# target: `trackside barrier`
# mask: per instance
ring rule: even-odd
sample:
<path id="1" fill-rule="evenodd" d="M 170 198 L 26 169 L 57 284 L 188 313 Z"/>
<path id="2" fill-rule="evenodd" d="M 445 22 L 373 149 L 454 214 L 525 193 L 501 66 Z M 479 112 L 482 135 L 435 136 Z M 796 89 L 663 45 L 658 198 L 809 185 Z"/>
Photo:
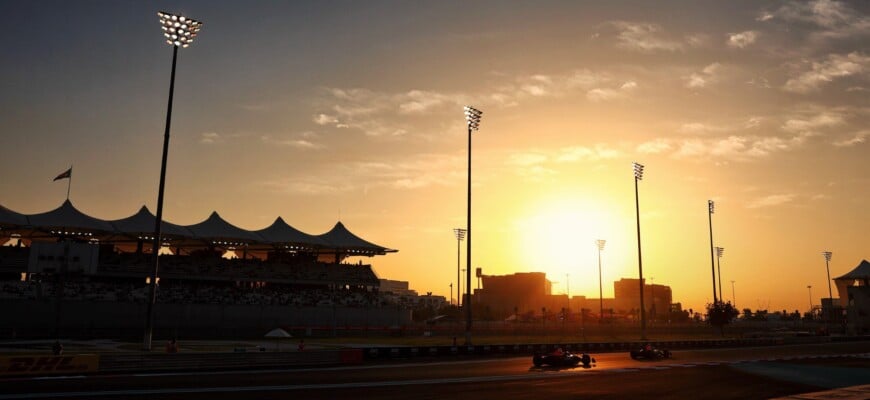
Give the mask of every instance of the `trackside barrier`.
<path id="1" fill-rule="evenodd" d="M 376 347 L 368 348 L 363 354 L 366 360 L 440 356 L 497 355 L 529 355 L 538 352 L 550 352 L 559 347 L 575 352 L 603 353 L 628 351 L 634 348 L 647 344 L 672 350 L 753 346 L 768 346 L 786 343 L 780 338 L 745 338 L 742 339 L 702 340 L 610 342 L 565 343 L 559 344 L 517 344 L 495 345 L 459 346 L 386 347 Z"/>
<path id="2" fill-rule="evenodd" d="M 335 350 L 317 350 L 300 352 L 228 353 L 177 353 L 173 354 L 159 353 L 129 354 L 106 354 L 101 356 L 98 372 L 167 371 L 216 370 L 225 370 L 245 368 L 268 368 L 347 365 L 363 363 L 363 350 L 350 348 Z"/>
<path id="3" fill-rule="evenodd" d="M 93 373 L 97 371 L 100 359 L 99 355 L 79 355 L 57 356 L 31 355 L 17 355 L 13 356 L 4 356 L 0 357 L 0 377 L 35 375 L 42 376 L 47 375 Z"/>

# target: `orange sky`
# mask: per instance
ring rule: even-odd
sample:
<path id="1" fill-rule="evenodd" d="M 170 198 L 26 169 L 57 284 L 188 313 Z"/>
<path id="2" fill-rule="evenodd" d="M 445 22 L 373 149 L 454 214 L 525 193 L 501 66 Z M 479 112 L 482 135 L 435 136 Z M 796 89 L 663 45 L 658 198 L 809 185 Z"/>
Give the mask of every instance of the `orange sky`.
<path id="1" fill-rule="evenodd" d="M 696 309 L 712 299 L 707 200 L 715 200 L 714 241 L 725 249 L 722 265 L 724 299 L 731 300 L 730 280 L 734 280 L 738 307 L 807 310 L 809 284 L 816 304 L 827 292 L 823 250 L 833 250 L 832 277 L 846 273 L 870 255 L 866 199 L 870 196 L 867 159 L 870 20 L 866 3 L 815 2 L 618 2 L 607 4 L 474 2 L 285 4 L 181 1 L 163 7 L 204 21 L 201 35 L 179 55 L 164 217 L 173 223 L 190 224 L 204 220 L 212 210 L 245 229 L 261 229 L 280 215 L 294 227 L 314 235 L 328 231 L 338 219 L 359 236 L 400 252 L 370 260 L 380 277 L 410 281 L 412 290 L 447 295 L 456 275 L 456 243 L 452 230 L 465 225 L 466 135 L 461 106 L 470 104 L 484 111 L 481 128 L 473 137 L 473 265 L 490 275 L 542 270 L 555 282 L 554 291 L 597 296 L 597 238 L 608 240 L 603 256 L 605 296 L 612 296 L 612 280 L 637 276 L 637 262 L 632 161 L 647 165 L 639 188 L 645 276 L 672 287 L 675 301 Z M 3 54 L 18 54 L 16 61 L 0 65 L 2 147 L 0 151 L 0 204 L 25 214 L 47 211 L 63 202 L 67 185 L 50 179 L 73 164 L 72 201 L 83 211 L 106 220 L 130 216 L 143 204 L 155 209 L 171 49 L 162 42 L 155 10 L 150 3 L 92 3 L 46 7 L 30 2 L 5 2 L 1 7 L 23 17 L 4 25 Z"/>

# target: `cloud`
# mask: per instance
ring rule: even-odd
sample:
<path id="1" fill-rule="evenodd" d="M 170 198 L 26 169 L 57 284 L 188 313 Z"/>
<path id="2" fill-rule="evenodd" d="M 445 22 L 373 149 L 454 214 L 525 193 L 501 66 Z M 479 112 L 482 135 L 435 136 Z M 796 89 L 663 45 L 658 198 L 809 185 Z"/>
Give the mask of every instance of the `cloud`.
<path id="1" fill-rule="evenodd" d="M 338 124 L 339 122 L 337 117 L 321 113 L 314 116 L 313 120 L 316 124 L 321 125 L 329 125 Z"/>
<path id="2" fill-rule="evenodd" d="M 558 162 L 595 161 L 605 159 L 613 159 L 621 156 L 621 152 L 618 150 L 610 148 L 607 145 L 599 144 L 592 148 L 581 146 L 577 146 L 567 147 L 560 150 L 560 154 L 554 159 Z"/>
<path id="3" fill-rule="evenodd" d="M 828 56 L 826 60 L 819 62 L 812 62 L 810 70 L 802 73 L 798 76 L 788 80 L 783 87 L 784 90 L 803 94 L 819 90 L 820 87 L 829 83 L 836 79 L 863 73 L 870 62 L 870 57 L 854 52 L 846 55 L 832 54 Z"/>
<path id="4" fill-rule="evenodd" d="M 655 24 L 645 23 L 638 23 L 622 21 L 614 21 L 610 23 L 618 30 L 617 39 L 617 47 L 635 51 L 646 52 L 665 51 L 674 52 L 682 49 L 683 45 L 681 42 L 667 39 L 660 37 L 661 27 Z"/>
<path id="5" fill-rule="evenodd" d="M 207 144 L 212 144 L 217 143 L 222 141 L 221 137 L 218 133 L 214 132 L 203 132 L 205 133 L 201 133 L 200 139 L 200 143 Z"/>
<path id="6" fill-rule="evenodd" d="M 759 127 L 764 120 L 764 118 L 762 117 L 753 116 L 748 119 L 745 123 L 743 127 L 747 129 L 751 129 L 754 128 Z"/>
<path id="7" fill-rule="evenodd" d="M 713 156 L 719 159 L 725 159 L 739 161 L 748 161 L 768 156 L 774 153 L 788 151 L 800 146 L 804 143 L 805 136 L 799 135 L 787 138 L 777 137 L 765 137 L 742 135 L 730 135 L 723 138 L 717 138 L 703 139 L 697 138 L 681 140 L 670 147 L 675 149 L 670 155 L 676 159 L 687 158 L 701 158 L 706 159 Z"/>
<path id="8" fill-rule="evenodd" d="M 751 30 L 738 33 L 729 33 L 728 36 L 727 44 L 729 47 L 742 49 L 756 42 L 760 34 L 756 31 Z"/>
<path id="9" fill-rule="evenodd" d="M 721 126 L 717 126 L 698 122 L 692 122 L 690 123 L 684 123 L 678 128 L 678 132 L 688 134 L 706 134 L 716 132 L 720 132 L 729 130 L 729 128 Z"/>
<path id="10" fill-rule="evenodd" d="M 870 18 L 854 10 L 850 6 L 843 2 L 828 0 L 818 0 L 814 1 L 790 1 L 773 11 L 762 11 L 755 20 L 762 22 L 770 23 L 780 21 L 791 29 L 803 25 L 814 29 L 809 36 L 812 41 L 822 41 L 832 39 L 867 36 L 870 32 Z"/>
<path id="11" fill-rule="evenodd" d="M 298 149 L 311 150 L 322 149 L 324 146 L 306 139 L 307 138 L 311 138 L 315 136 L 310 132 L 306 132 L 299 135 L 304 138 L 275 138 L 270 135 L 262 135 L 260 138 L 263 143 L 276 146 L 284 146 L 293 147 Z"/>
<path id="12" fill-rule="evenodd" d="M 786 132 L 794 133 L 815 134 L 820 130 L 845 124 L 845 116 L 838 112 L 826 110 L 817 111 L 811 116 L 804 115 L 788 118 L 781 127 Z"/>
<path id="13" fill-rule="evenodd" d="M 747 148 L 748 138 L 739 136 L 729 136 L 726 138 L 713 141 L 709 151 L 711 155 L 722 156 L 732 156 L 739 155 L 745 152 Z"/>
<path id="14" fill-rule="evenodd" d="M 456 186 L 465 179 L 464 157 L 451 154 L 425 154 L 415 153 L 403 159 L 396 157 L 387 162 L 362 160 L 345 162 L 337 162 L 316 168 L 285 172 L 294 176 L 264 181 L 258 184 L 276 192 L 306 195 L 334 195 L 348 192 L 368 190 L 372 188 L 383 188 L 405 190 L 415 190 L 433 186 Z"/>
<path id="15" fill-rule="evenodd" d="M 652 141 L 642 143 L 636 147 L 636 152 L 644 154 L 657 154 L 665 152 L 671 150 L 673 146 L 671 144 L 669 140 L 663 138 L 659 138 Z"/>
<path id="16" fill-rule="evenodd" d="M 849 138 L 841 140 L 836 141 L 832 143 L 834 146 L 841 147 L 850 147 L 865 143 L 870 135 L 870 130 L 863 130 L 856 133 Z"/>
<path id="17" fill-rule="evenodd" d="M 693 34 L 685 36 L 685 40 L 688 45 L 692 47 L 702 47 L 708 45 L 710 41 L 710 37 L 705 34 Z"/>
<path id="18" fill-rule="evenodd" d="M 400 138 L 413 131 L 419 136 L 426 136 L 427 132 L 419 132 L 419 119 L 435 116 L 457 115 L 456 110 L 467 104 L 474 104 L 484 108 L 488 105 L 507 107 L 516 106 L 527 99 L 556 98 L 584 92 L 595 85 L 608 82 L 612 79 L 606 74 L 598 73 L 585 69 L 578 69 L 559 74 L 533 74 L 516 76 L 498 75 L 502 79 L 477 93 L 446 92 L 416 89 L 399 92 L 378 91 L 361 88 L 323 88 L 321 98 L 315 100 L 321 110 L 313 115 L 313 122 L 318 125 L 359 130 L 371 137 Z M 625 93 L 638 85 L 635 81 L 627 81 L 619 89 Z"/>
<path id="19" fill-rule="evenodd" d="M 746 205 L 747 208 L 751 208 L 753 209 L 758 208 L 778 206 L 793 201 L 796 195 L 792 194 L 778 194 L 774 195 L 771 195 L 755 199 Z"/>
<path id="20" fill-rule="evenodd" d="M 297 195 L 336 195 L 354 190 L 356 186 L 346 183 L 332 183 L 314 179 L 301 177 L 260 182 L 259 185 L 263 186 L 270 190 Z"/>
<path id="21" fill-rule="evenodd" d="M 717 74 L 721 69 L 721 64 L 717 63 L 712 63 L 703 68 L 700 73 L 693 73 L 689 76 L 684 78 L 686 81 L 685 87 L 694 89 L 703 88 L 712 83 L 718 80 Z"/>
<path id="22" fill-rule="evenodd" d="M 398 100 L 400 111 L 404 113 L 422 113 L 445 104 L 456 104 L 455 101 L 451 101 L 449 97 L 440 93 L 428 91 L 413 90 L 408 92 Z"/>
<path id="23" fill-rule="evenodd" d="M 639 85 L 634 81 L 628 81 L 623 83 L 617 88 L 595 88 L 587 91 L 586 98 L 591 101 L 596 102 L 618 99 L 626 97 L 628 93 L 636 89 Z"/>

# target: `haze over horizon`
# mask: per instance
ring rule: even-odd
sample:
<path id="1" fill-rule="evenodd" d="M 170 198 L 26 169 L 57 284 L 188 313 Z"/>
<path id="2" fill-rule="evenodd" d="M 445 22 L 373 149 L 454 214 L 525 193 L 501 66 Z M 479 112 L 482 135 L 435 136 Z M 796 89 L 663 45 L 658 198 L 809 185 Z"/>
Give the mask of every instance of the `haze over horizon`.
<path id="1" fill-rule="evenodd" d="M 360 237 L 400 252 L 368 260 L 381 278 L 409 281 L 412 289 L 448 296 L 456 275 L 456 228 L 465 227 L 467 138 L 461 106 L 468 104 L 484 111 L 480 130 L 473 133 L 473 266 L 488 274 L 540 271 L 556 282 L 553 291 L 598 298 L 597 239 L 608 240 L 602 256 L 605 297 L 613 297 L 613 280 L 638 277 L 632 161 L 647 166 L 639 188 L 644 277 L 672 287 L 674 300 L 696 310 L 712 300 L 707 199 L 717 202 L 712 224 L 715 245 L 726 248 L 721 262 L 724 298 L 731 301 L 731 280 L 735 280 L 737 307 L 806 312 L 810 284 L 814 305 L 828 295 L 823 250 L 832 250 L 831 277 L 841 276 L 870 257 L 868 141 L 870 137 L 870 2 L 809 1 L 513 2 L 502 1 L 374 2 L 88 1 L 5 1 L 0 7 L 10 19 L 2 26 L 4 63 L 0 63 L 1 205 L 24 214 L 57 208 L 66 197 L 66 183 L 50 180 L 73 164 L 71 200 L 81 211 L 106 220 L 132 216 L 143 204 L 155 211 L 172 50 L 163 40 L 156 11 L 180 13 L 205 23 L 191 47 L 179 50 L 163 219 L 180 225 L 201 222 L 213 211 L 242 229 L 262 229 L 278 217 L 311 235 L 326 232 L 339 220 Z"/>

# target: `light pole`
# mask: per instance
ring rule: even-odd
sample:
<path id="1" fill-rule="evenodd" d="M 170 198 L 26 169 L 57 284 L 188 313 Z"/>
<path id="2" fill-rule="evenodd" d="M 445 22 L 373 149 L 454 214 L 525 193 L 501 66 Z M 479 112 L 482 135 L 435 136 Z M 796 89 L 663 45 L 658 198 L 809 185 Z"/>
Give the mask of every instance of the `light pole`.
<path id="1" fill-rule="evenodd" d="M 466 230 L 462 228 L 454 228 L 454 233 L 457 240 L 457 306 L 461 305 L 459 297 L 461 292 L 460 265 L 460 242 L 465 238 Z"/>
<path id="2" fill-rule="evenodd" d="M 599 277 L 599 300 L 600 305 L 599 320 L 600 325 L 603 321 L 603 293 L 602 276 L 601 257 L 601 253 L 605 246 L 606 240 L 600 239 L 596 241 L 598 249 L 598 255 Z"/>
<path id="3" fill-rule="evenodd" d="M 718 300 L 716 286 L 716 273 L 714 259 L 713 235 L 712 226 L 712 215 L 714 212 L 714 200 L 708 200 L 708 211 L 709 227 L 710 243 L 711 263 L 712 283 L 713 291 L 714 305 L 718 303 Z"/>
<path id="4" fill-rule="evenodd" d="M 569 305 L 570 303 L 570 279 L 569 281 L 570 274 L 566 274 L 566 294 L 568 297 Z"/>
<path id="5" fill-rule="evenodd" d="M 720 260 L 724 253 L 724 247 L 715 247 L 717 259 L 718 284 L 719 290 L 719 297 L 724 303 L 724 296 L 722 291 L 721 268 L 721 260 Z"/>
<path id="6" fill-rule="evenodd" d="M 812 302 L 812 286 L 810 285 L 807 286 L 809 294 L 810 315 L 812 316 L 813 309 Z"/>
<path id="7" fill-rule="evenodd" d="M 466 247 L 466 293 L 463 302 L 466 307 L 466 321 L 465 344 L 471 346 L 472 314 L 471 294 L 470 290 L 471 286 L 471 272 L 470 265 L 472 265 L 471 258 L 471 183 L 472 140 L 472 131 L 479 130 L 482 115 L 482 111 L 470 106 L 464 106 L 464 113 L 467 124 L 468 140 L 468 168 L 467 191 L 467 221 L 466 232 L 467 236 Z"/>
<path id="8" fill-rule="evenodd" d="M 733 280 L 731 280 L 732 288 L 732 298 L 733 306 L 735 310 L 737 309 L 736 300 L 735 290 L 734 287 L 735 281 Z"/>
<path id="9" fill-rule="evenodd" d="M 651 303 L 650 314 L 651 324 L 655 325 L 656 317 L 656 301 L 654 289 L 654 277 L 650 277 L 651 285 Z"/>
<path id="10" fill-rule="evenodd" d="M 829 264 L 831 260 L 832 256 L 832 252 L 830 251 L 824 251 L 823 253 L 826 263 L 827 280 L 829 291 L 829 297 L 833 305 L 833 299 L 832 294 L 830 273 L 829 268 Z"/>
<path id="11" fill-rule="evenodd" d="M 644 283 L 642 265 L 641 236 L 639 214 L 639 206 L 638 181 L 642 180 L 644 166 L 636 162 L 633 163 L 635 192 L 636 198 L 636 214 L 637 230 L 638 260 L 639 276 L 640 298 L 641 328 L 641 340 L 646 340 L 646 312 L 644 306 Z"/>
<path id="12" fill-rule="evenodd" d="M 162 242 L 161 233 L 162 218 L 164 191 L 169 141 L 177 56 L 179 46 L 185 48 L 190 45 L 202 26 L 201 22 L 182 16 L 162 12 L 158 12 L 162 29 L 167 43 L 173 47 L 173 52 L 170 85 L 165 127 L 158 195 L 152 253 L 154 259 L 150 279 L 150 294 L 147 306 L 147 313 L 144 337 L 144 349 L 150 351 L 152 346 L 153 320 L 157 294 L 157 285 L 159 265 L 159 250 Z"/>

